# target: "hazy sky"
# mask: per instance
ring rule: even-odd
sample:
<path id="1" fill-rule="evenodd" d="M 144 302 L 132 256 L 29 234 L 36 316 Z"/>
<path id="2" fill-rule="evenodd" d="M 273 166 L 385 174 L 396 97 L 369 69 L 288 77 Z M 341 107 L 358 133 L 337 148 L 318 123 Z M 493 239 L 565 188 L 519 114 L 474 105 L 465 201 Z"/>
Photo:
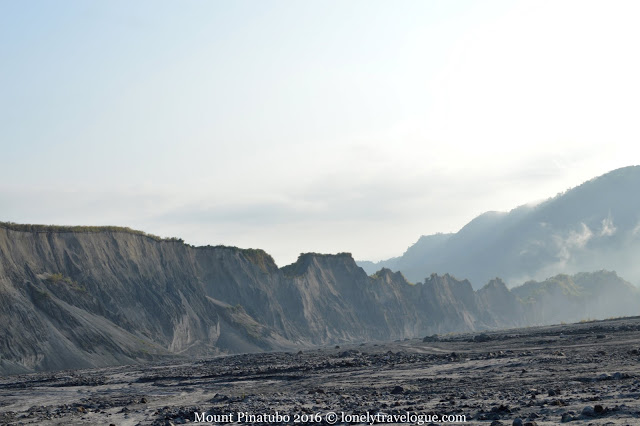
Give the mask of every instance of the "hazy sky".
<path id="1" fill-rule="evenodd" d="M 640 163 L 640 1 L 262 1 L 44 1 L 0 0 L 0 220 L 26 223 L 114 225 L 129 226 L 155 234 L 181 237 L 193 245 L 222 244 L 266 249 L 281 266 L 294 261 L 300 252 L 352 252 L 357 259 L 377 260 L 400 254 L 422 234 L 457 231 L 469 220 L 486 210 L 508 210 L 518 205 L 548 197 L 615 168 Z"/>

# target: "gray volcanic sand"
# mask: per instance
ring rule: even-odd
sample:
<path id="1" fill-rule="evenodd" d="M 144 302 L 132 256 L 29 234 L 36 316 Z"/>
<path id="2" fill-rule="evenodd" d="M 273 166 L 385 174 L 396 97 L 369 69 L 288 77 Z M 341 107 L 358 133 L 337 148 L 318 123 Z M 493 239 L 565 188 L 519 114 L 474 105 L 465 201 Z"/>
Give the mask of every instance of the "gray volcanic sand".
<path id="1" fill-rule="evenodd" d="M 526 328 L 480 334 L 452 334 L 424 341 L 420 339 L 325 348 L 297 353 L 266 353 L 229 356 L 197 361 L 148 366 L 131 366 L 0 377 L 0 424 L 99 424 L 132 425 L 193 423 L 196 413 L 218 414 L 244 412 L 257 415 L 278 412 L 289 416 L 318 413 L 381 413 L 461 414 L 466 416 L 468 424 L 509 425 L 518 417 L 533 425 L 557 425 L 564 421 L 570 424 L 610 425 L 640 425 L 640 317 L 575 324 Z"/>

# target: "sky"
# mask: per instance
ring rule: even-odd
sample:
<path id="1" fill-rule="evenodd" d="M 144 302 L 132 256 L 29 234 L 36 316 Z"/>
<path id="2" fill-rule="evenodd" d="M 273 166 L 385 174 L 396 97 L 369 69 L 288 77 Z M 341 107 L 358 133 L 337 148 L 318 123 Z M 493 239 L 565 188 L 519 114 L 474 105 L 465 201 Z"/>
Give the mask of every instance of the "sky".
<path id="1" fill-rule="evenodd" d="M 124 225 L 158 235 L 180 237 L 192 245 L 227 245 L 265 249 L 282 266 L 293 262 L 301 252 L 351 252 L 356 259 L 376 261 L 401 254 L 422 235 L 456 231 L 480 213 L 491 210 L 507 211 L 523 204 L 542 200 L 611 170 L 640 163 L 640 59 L 640 1 L 382 1 L 376 0 L 244 1 L 42 1 L 0 0 L 0 221 L 68 225 Z"/>

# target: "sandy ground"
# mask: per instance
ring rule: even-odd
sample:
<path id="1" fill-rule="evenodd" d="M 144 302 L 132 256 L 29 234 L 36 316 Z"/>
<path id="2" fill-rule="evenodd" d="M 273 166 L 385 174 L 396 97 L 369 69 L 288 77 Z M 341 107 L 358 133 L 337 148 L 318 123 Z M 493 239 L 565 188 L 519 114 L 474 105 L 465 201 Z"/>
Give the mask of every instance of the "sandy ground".
<path id="1" fill-rule="evenodd" d="M 640 425 L 640 317 L 586 323 L 518 329 L 480 334 L 454 334 L 425 339 L 341 346 L 298 352 L 237 355 L 190 362 L 148 366 L 133 366 L 0 377 L 0 424 L 53 424 L 156 425 L 192 423 L 203 418 L 213 424 L 237 421 L 239 413 L 245 413 L 254 424 L 269 424 L 277 420 L 289 424 L 361 424 L 375 420 L 389 424 L 429 424 L 434 415 L 464 415 L 468 425 L 511 425 L 521 419 L 523 425 L 555 425 L 563 423 L 593 425 Z M 383 413 L 406 418 L 382 417 Z M 455 424 L 435 420 L 434 424 Z"/>

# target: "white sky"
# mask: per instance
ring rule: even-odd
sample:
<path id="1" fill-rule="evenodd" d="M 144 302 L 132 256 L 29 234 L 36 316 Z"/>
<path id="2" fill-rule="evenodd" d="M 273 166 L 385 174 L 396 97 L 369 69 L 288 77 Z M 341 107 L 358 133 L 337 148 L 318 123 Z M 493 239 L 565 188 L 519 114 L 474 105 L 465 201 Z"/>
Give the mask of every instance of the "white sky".
<path id="1" fill-rule="evenodd" d="M 223 244 L 266 249 L 281 266 L 294 261 L 300 252 L 352 252 L 357 259 L 377 260 L 400 254 L 422 234 L 456 231 L 476 215 L 488 210 L 507 210 L 524 203 L 546 198 L 615 168 L 640 163 L 640 54 L 640 1 L 584 1 L 255 1 L 199 2 L 128 1 L 0 2 L 0 220 L 28 223 L 122 225 L 161 235 L 182 237 L 191 244 Z"/>

